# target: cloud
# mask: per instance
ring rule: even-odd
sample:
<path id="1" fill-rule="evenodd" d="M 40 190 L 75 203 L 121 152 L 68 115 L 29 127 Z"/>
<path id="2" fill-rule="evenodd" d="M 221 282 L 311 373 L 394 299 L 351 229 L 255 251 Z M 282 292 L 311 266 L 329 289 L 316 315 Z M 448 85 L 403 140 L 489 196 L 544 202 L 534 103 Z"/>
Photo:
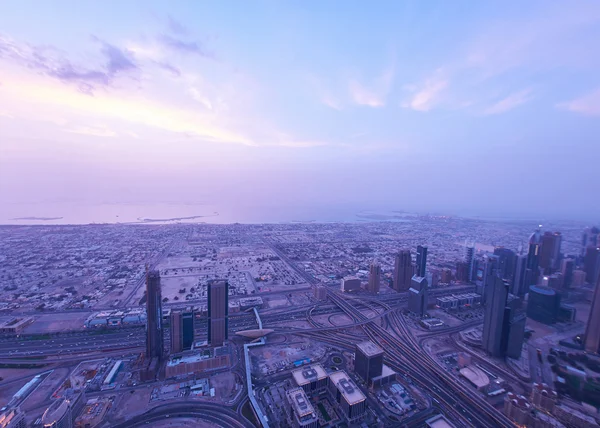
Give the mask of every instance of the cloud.
<path id="1" fill-rule="evenodd" d="M 80 126 L 64 130 L 66 132 L 84 135 L 99 137 L 113 137 L 117 136 L 116 132 L 104 127 L 99 128 L 93 127 Z"/>
<path id="2" fill-rule="evenodd" d="M 198 55 L 202 57 L 212 59 L 217 59 L 214 53 L 207 50 L 200 42 L 194 41 L 185 41 L 179 38 L 167 34 L 163 34 L 158 37 L 158 41 L 165 47 L 173 51 L 176 51 L 181 53 Z"/>
<path id="3" fill-rule="evenodd" d="M 120 49 L 95 37 L 92 38 L 101 45 L 100 52 L 104 58 L 103 65 L 97 68 L 91 68 L 75 64 L 55 48 L 47 46 L 38 46 L 26 43 L 19 43 L 7 37 L 0 35 L 0 59 L 7 60 L 34 71 L 59 80 L 63 82 L 75 84 L 82 93 L 92 95 L 96 88 L 102 86 L 110 86 L 117 75 L 138 69 L 130 53 Z"/>
<path id="4" fill-rule="evenodd" d="M 156 64 L 161 68 L 167 71 L 172 75 L 175 77 L 180 77 L 182 73 L 180 69 L 167 62 L 158 62 L 157 60 Z"/>
<path id="5" fill-rule="evenodd" d="M 189 34 L 189 30 L 182 24 L 171 16 L 169 14 L 167 21 L 167 26 L 169 31 L 173 34 L 182 35 L 184 36 Z"/>
<path id="6" fill-rule="evenodd" d="M 520 105 L 524 104 L 532 99 L 531 90 L 527 89 L 512 94 L 498 101 L 484 110 L 483 113 L 485 115 L 491 115 L 503 113 L 513 109 Z"/>
<path id="7" fill-rule="evenodd" d="M 349 90 L 351 98 L 355 104 L 372 107 L 381 107 L 385 106 L 387 97 L 394 79 L 395 73 L 395 66 L 390 66 L 383 71 L 381 75 L 369 84 L 365 84 L 355 79 L 351 79 L 349 82 Z"/>
<path id="8" fill-rule="evenodd" d="M 421 86 L 414 86 L 410 88 L 414 93 L 410 99 L 402 105 L 405 108 L 409 108 L 418 111 L 427 112 L 440 102 L 442 92 L 448 87 L 448 81 L 441 72 L 439 69 L 434 75 L 427 79 L 425 81 Z"/>
<path id="9" fill-rule="evenodd" d="M 588 116 L 600 116 L 600 87 L 594 91 L 581 97 L 575 99 L 567 102 L 557 104 L 556 107 L 560 109 L 565 109 L 569 111 L 581 114 Z"/>

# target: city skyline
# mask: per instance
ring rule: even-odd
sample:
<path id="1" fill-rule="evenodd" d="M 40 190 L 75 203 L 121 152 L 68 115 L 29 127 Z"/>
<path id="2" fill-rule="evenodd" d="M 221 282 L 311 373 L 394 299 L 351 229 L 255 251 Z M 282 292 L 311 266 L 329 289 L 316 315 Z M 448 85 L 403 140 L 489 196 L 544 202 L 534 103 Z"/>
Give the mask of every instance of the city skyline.
<path id="1" fill-rule="evenodd" d="M 600 154 L 595 138 L 600 128 L 599 60 L 592 54 L 600 29 L 600 5 L 582 1 L 575 6 L 561 2 L 459 4 L 409 2 L 380 4 L 376 9 L 354 1 L 340 9 L 330 4 L 252 2 L 237 6 L 235 15 L 227 4 L 190 2 L 82 4 L 66 1 L 50 4 L 11 1 L 0 4 L 0 125 L 3 148 L 0 154 L 0 197 L 4 203 L 0 218 L 44 213 L 18 213 L 23 204 L 47 205 L 64 201 L 136 203 L 160 200 L 181 203 L 208 203 L 241 213 L 260 206 L 263 214 L 279 207 L 374 208 L 466 215 L 559 218 L 598 221 L 600 199 L 592 197 L 596 180 L 593 167 L 583 167 Z M 370 174 L 355 174 L 356 165 Z"/>

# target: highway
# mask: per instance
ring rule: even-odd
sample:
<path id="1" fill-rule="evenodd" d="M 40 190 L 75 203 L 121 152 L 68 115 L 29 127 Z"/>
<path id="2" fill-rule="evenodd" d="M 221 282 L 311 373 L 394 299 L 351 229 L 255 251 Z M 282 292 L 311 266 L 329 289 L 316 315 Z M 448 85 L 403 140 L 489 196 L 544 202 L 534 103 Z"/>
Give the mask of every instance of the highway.
<path id="1" fill-rule="evenodd" d="M 505 416 L 490 405 L 476 392 L 465 387 L 438 365 L 427 353 L 422 350 L 406 326 L 402 318 L 395 312 L 391 312 L 389 316 L 391 326 L 396 336 L 375 323 L 366 323 L 363 327 L 372 341 L 381 345 L 386 351 L 386 360 L 393 369 L 407 377 L 411 378 L 413 382 L 428 391 L 448 416 L 455 420 L 461 420 L 466 426 L 483 426 L 514 427 L 513 423 Z M 329 292 L 329 298 L 350 316 L 357 321 L 364 320 L 365 316 L 353 305 L 361 302 L 350 302 L 354 299 L 346 299 L 337 293 Z"/>

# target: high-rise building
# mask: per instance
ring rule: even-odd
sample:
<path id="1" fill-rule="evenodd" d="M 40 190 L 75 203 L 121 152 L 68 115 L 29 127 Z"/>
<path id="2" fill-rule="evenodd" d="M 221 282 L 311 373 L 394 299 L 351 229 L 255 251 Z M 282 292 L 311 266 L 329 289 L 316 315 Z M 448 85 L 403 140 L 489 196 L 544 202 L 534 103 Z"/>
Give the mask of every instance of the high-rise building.
<path id="1" fill-rule="evenodd" d="M 416 270 L 415 274 L 420 277 L 426 277 L 426 269 L 427 255 L 428 247 L 420 245 L 417 246 L 416 265 Z"/>
<path id="2" fill-rule="evenodd" d="M 539 322 L 546 324 L 554 324 L 557 320 L 559 314 L 560 304 L 560 295 L 554 289 L 532 285 L 529 290 L 527 309 L 527 317 Z"/>
<path id="3" fill-rule="evenodd" d="M 526 320 L 524 314 L 519 312 L 519 299 L 513 296 L 508 294 L 508 283 L 500 278 L 495 276 L 489 295 L 484 315 L 484 325 L 482 337 L 482 346 L 491 356 L 500 357 L 508 356 L 514 358 L 518 358 L 521 353 L 521 349 L 524 337 L 525 322 Z"/>
<path id="4" fill-rule="evenodd" d="M 151 359 L 155 357 L 160 359 L 163 355 L 164 339 L 164 333 L 162 323 L 162 306 L 161 283 L 159 271 L 155 270 L 147 273 L 146 284 L 146 305 L 147 317 L 146 340 L 146 358 Z"/>
<path id="5" fill-rule="evenodd" d="M 480 293 L 482 296 L 482 301 L 484 305 L 487 301 L 490 290 L 495 282 L 495 278 L 499 276 L 499 256 L 486 254 L 484 257 L 483 273 L 482 284 L 481 283 L 482 288 Z"/>
<path id="6" fill-rule="evenodd" d="M 570 258 L 565 259 L 561 260 L 561 265 L 560 270 L 562 275 L 563 283 L 563 289 L 567 289 L 571 287 L 573 280 L 574 260 Z"/>
<path id="7" fill-rule="evenodd" d="M 531 273 L 527 281 L 530 284 L 536 284 L 539 274 L 539 269 L 541 246 L 541 233 L 539 228 L 530 236 L 527 258 L 527 269 L 529 269 Z"/>
<path id="8" fill-rule="evenodd" d="M 466 246 L 466 260 L 465 260 L 468 266 L 468 281 L 470 282 L 474 281 L 474 262 L 475 250 L 474 246 L 468 246 L 470 245 Z"/>
<path id="9" fill-rule="evenodd" d="M 342 278 L 340 282 L 340 290 L 344 292 L 355 292 L 360 290 L 361 288 L 361 280 L 355 276 L 347 276 L 343 278 Z"/>
<path id="10" fill-rule="evenodd" d="M 374 261 L 370 266 L 369 278 L 367 287 L 367 291 L 371 293 L 375 294 L 379 293 L 380 288 L 381 274 L 381 267 L 378 263 Z"/>
<path id="11" fill-rule="evenodd" d="M 408 307 L 409 311 L 410 311 L 418 316 L 423 316 L 427 313 L 428 297 L 428 286 L 426 278 L 422 277 L 414 276 L 412 277 L 411 286 L 409 290 L 408 301 Z"/>
<path id="12" fill-rule="evenodd" d="M 0 428 L 26 428 L 27 426 L 25 419 L 25 414 L 21 411 L 19 407 L 9 407 L 0 413 Z"/>
<path id="13" fill-rule="evenodd" d="M 598 272 L 600 269 L 600 247 L 591 246 L 586 249 L 586 252 L 584 258 L 584 270 L 586 274 L 586 282 L 591 284 L 595 284 L 598 276 Z"/>
<path id="14" fill-rule="evenodd" d="M 540 252 L 539 261 L 539 266 L 543 271 L 546 275 L 550 273 L 552 269 L 553 263 L 553 259 L 555 251 L 555 235 L 550 232 L 545 232 L 541 238 Z"/>
<path id="15" fill-rule="evenodd" d="M 184 350 L 188 350 L 192 348 L 195 338 L 195 311 L 191 307 L 183 312 L 182 317 L 182 346 Z"/>
<path id="16" fill-rule="evenodd" d="M 600 234 L 600 230 L 596 227 L 589 228 L 585 228 L 582 238 L 581 256 L 584 256 L 586 251 L 588 247 L 595 247 L 600 246 L 600 240 L 599 236 Z"/>
<path id="17" fill-rule="evenodd" d="M 600 353 L 600 280 L 598 280 L 594 292 L 592 302 L 586 327 L 584 347 L 586 352 L 595 353 Z"/>
<path id="18" fill-rule="evenodd" d="M 526 292 L 528 284 L 526 282 L 527 276 L 527 256 L 522 254 L 518 254 L 516 258 L 515 264 L 515 268 L 512 281 L 512 293 L 520 297 L 524 295 Z"/>
<path id="19" fill-rule="evenodd" d="M 445 268 L 441 271 L 441 275 L 440 282 L 444 284 L 450 284 L 452 280 L 452 273 L 450 269 L 446 268 Z"/>
<path id="20" fill-rule="evenodd" d="M 573 270 L 573 275 L 572 286 L 579 287 L 585 284 L 586 276 L 586 275 L 585 271 L 577 269 Z"/>
<path id="21" fill-rule="evenodd" d="M 183 351 L 183 339 L 182 335 L 183 329 L 183 315 L 181 311 L 177 310 L 172 310 L 170 318 L 170 353 L 179 353 Z"/>
<path id="22" fill-rule="evenodd" d="M 406 249 L 407 250 L 402 250 L 396 255 L 395 260 L 394 272 L 393 281 L 393 286 L 395 290 L 401 292 L 406 291 L 410 288 L 411 284 L 412 270 L 412 258 L 410 250 Z"/>
<path id="23" fill-rule="evenodd" d="M 469 265 L 465 262 L 458 262 L 456 268 L 456 280 L 459 282 L 469 282 Z"/>
<path id="24" fill-rule="evenodd" d="M 305 392 L 302 388 L 294 388 L 285 392 L 288 405 L 285 409 L 289 420 L 290 425 L 294 428 L 318 428 L 319 424 L 319 420 L 316 413 Z"/>
<path id="25" fill-rule="evenodd" d="M 561 250 L 562 240 L 562 234 L 559 232 L 554 232 L 554 242 L 552 260 L 552 270 L 556 271 L 559 269 L 562 256 Z"/>
<path id="26" fill-rule="evenodd" d="M 382 375 L 384 351 L 377 345 L 370 341 L 366 341 L 357 344 L 355 352 L 355 361 L 354 365 L 356 374 L 360 376 L 368 385 L 373 378 Z"/>
<path id="27" fill-rule="evenodd" d="M 329 374 L 328 390 L 333 401 L 337 406 L 343 418 L 349 423 L 354 423 L 365 417 L 367 408 L 366 405 L 366 397 L 350 378 L 344 371 L 337 371 Z"/>
<path id="28" fill-rule="evenodd" d="M 228 282 L 225 280 L 211 280 L 208 285 L 208 341 L 211 346 L 215 347 L 223 345 L 224 341 L 228 339 Z"/>
<path id="29" fill-rule="evenodd" d="M 498 257 L 498 275 L 503 279 L 509 279 L 512 281 L 515 268 L 516 256 L 515 252 L 509 249 L 502 247 L 498 247 L 494 249 L 494 255 Z"/>

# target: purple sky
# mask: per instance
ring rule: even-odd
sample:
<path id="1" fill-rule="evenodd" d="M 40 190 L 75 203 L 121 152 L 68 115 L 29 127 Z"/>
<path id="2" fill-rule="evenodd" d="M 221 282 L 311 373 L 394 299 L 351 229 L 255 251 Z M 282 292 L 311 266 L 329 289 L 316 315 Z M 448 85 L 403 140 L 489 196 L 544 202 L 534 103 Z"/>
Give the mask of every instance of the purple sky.
<path id="1" fill-rule="evenodd" d="M 384 2 L 369 6 L 365 1 L 333 2 L 274 1 L 224 2 L 125 2 L 31 1 L 0 2 L 0 204 L 115 201 L 134 202 L 162 201 L 267 206 L 354 206 L 496 216 L 506 215 L 569 218 L 596 221 L 600 218 L 600 54 L 600 2 L 591 1 L 474 2 L 470 1 Z"/>

